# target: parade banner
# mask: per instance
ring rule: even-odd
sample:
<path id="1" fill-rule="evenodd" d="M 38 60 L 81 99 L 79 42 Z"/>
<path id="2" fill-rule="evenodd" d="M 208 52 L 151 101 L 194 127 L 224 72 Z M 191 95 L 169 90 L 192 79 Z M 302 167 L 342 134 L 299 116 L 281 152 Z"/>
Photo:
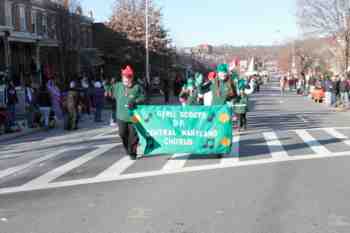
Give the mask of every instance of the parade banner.
<path id="1" fill-rule="evenodd" d="M 145 155 L 187 154 L 205 155 L 210 154 L 225 154 L 231 152 L 232 134 L 232 112 L 231 108 L 224 106 L 151 106 L 139 106 L 132 112 L 132 121 L 135 123 L 138 135 L 140 139 L 141 152 Z"/>

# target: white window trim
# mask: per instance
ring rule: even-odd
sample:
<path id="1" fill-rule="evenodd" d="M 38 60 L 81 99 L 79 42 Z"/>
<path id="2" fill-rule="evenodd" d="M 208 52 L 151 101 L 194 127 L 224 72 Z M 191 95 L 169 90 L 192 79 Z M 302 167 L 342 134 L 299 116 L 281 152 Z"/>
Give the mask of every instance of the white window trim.
<path id="1" fill-rule="evenodd" d="M 47 18 L 48 16 L 46 12 L 43 12 L 42 15 L 42 27 L 44 31 L 44 36 L 48 36 L 48 23 Z"/>
<path id="2" fill-rule="evenodd" d="M 7 0 L 5 0 L 5 15 L 6 25 L 12 27 L 13 27 L 12 16 L 12 6 L 11 2 L 10 2 Z"/>
<path id="3" fill-rule="evenodd" d="M 34 32 L 31 33 L 36 34 L 37 34 L 37 12 L 36 10 L 32 10 L 31 13 L 32 26 L 31 24 L 32 27 L 34 24 Z"/>
<path id="4" fill-rule="evenodd" d="M 24 4 L 19 4 L 18 7 L 19 7 L 19 11 L 20 25 L 20 31 L 26 32 L 27 30 L 26 14 L 26 9 Z M 23 18 L 21 17 L 23 16 Z M 22 14 L 23 12 L 23 15 Z"/>

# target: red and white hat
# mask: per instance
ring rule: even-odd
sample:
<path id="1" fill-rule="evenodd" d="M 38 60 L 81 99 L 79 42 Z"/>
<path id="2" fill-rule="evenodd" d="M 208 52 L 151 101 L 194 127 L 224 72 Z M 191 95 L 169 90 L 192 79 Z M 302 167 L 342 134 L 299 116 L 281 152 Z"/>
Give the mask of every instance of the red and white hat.
<path id="1" fill-rule="evenodd" d="M 129 78 L 133 78 L 134 76 L 134 72 L 132 68 L 130 67 L 132 66 L 127 65 L 125 69 L 122 69 L 122 76 L 128 77 Z"/>

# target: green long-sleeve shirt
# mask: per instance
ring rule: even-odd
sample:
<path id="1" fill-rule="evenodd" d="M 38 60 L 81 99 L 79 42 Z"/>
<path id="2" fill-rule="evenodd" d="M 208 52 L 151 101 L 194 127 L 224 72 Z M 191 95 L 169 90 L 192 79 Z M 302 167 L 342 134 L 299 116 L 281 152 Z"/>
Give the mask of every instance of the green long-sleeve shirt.
<path id="1" fill-rule="evenodd" d="M 113 90 L 114 90 L 114 96 L 117 102 L 116 107 L 117 119 L 127 122 L 131 122 L 131 120 L 130 111 L 128 107 L 129 103 L 142 104 L 145 100 L 144 92 L 143 91 L 141 86 L 137 84 L 133 84 L 133 86 L 129 88 L 123 85 L 123 83 L 119 82 L 117 83 L 116 83 Z"/>
<path id="2" fill-rule="evenodd" d="M 223 105 L 230 101 L 234 98 L 236 97 L 236 91 L 233 82 L 225 81 L 221 81 L 221 79 L 218 83 L 215 83 L 211 86 L 211 90 L 213 94 L 213 101 L 212 105 Z"/>

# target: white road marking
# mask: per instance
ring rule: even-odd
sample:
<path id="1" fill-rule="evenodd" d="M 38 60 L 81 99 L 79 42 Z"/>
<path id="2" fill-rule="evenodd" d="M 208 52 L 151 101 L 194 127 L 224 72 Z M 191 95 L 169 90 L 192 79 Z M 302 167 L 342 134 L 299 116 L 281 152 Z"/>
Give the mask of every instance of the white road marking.
<path id="1" fill-rule="evenodd" d="M 223 157 L 221 159 L 221 164 L 223 165 L 228 164 L 235 163 L 239 162 L 239 147 L 240 135 L 238 134 L 233 136 L 232 145 L 232 150 L 231 154 L 227 155 L 223 155 Z"/>
<path id="2" fill-rule="evenodd" d="M 47 155 L 31 161 L 27 163 L 17 166 L 13 167 L 3 170 L 0 171 L 0 179 L 7 176 L 11 175 L 20 171 L 28 168 L 34 165 L 50 159 L 59 155 L 60 154 L 65 152 L 66 150 L 62 149 L 64 150 L 59 150 L 50 154 Z"/>
<path id="3" fill-rule="evenodd" d="M 102 179 L 108 177 L 119 177 L 122 173 L 136 162 L 135 160 L 131 160 L 129 156 L 124 156 L 123 158 L 116 162 L 111 166 L 108 168 L 103 172 L 96 176 L 96 179 Z"/>
<path id="4" fill-rule="evenodd" d="M 165 171 L 172 170 L 176 170 L 180 169 L 184 167 L 187 161 L 190 156 L 190 154 L 177 154 L 173 156 L 168 160 L 168 162 L 163 166 L 162 170 L 167 170 Z"/>
<path id="5" fill-rule="evenodd" d="M 303 160 L 321 159 L 326 158 L 345 157 L 350 156 L 350 151 L 335 153 L 331 153 L 323 146 L 318 143 L 307 131 L 324 130 L 324 128 L 317 128 L 309 130 L 294 130 L 311 148 L 317 154 L 294 156 L 275 156 L 271 158 L 256 160 L 244 161 L 240 161 L 233 163 L 225 163 L 221 161 L 217 164 L 186 167 L 176 165 L 180 168 L 164 169 L 153 171 L 128 174 L 129 173 L 123 174 L 123 172 L 135 162 L 127 159 L 118 162 L 104 172 L 97 176 L 92 178 L 59 182 L 49 183 L 46 181 L 35 186 L 26 184 L 21 186 L 0 189 L 0 194 L 5 194 L 29 191 L 50 189 L 54 188 L 75 186 L 77 185 L 90 184 L 114 181 L 136 179 L 140 178 L 183 173 L 203 171 L 228 168 L 263 165 L 264 164 L 270 164 Z M 349 129 L 350 127 L 338 127 L 334 129 Z M 341 138 L 341 133 L 336 136 Z M 271 135 L 267 137 L 271 137 Z M 275 146 L 276 142 L 274 142 Z"/>
<path id="6" fill-rule="evenodd" d="M 345 135 L 333 128 L 327 128 L 325 129 L 324 130 L 324 131 L 333 137 L 337 139 L 342 140 L 343 143 L 350 146 L 350 139 Z"/>
<path id="7" fill-rule="evenodd" d="M 308 123 L 308 119 L 307 121 L 303 115 L 297 115 L 298 118 L 305 123 Z"/>
<path id="8" fill-rule="evenodd" d="M 276 133 L 274 132 L 266 132 L 268 133 L 263 133 L 263 135 L 266 141 L 266 143 L 270 151 L 271 156 L 274 158 L 278 159 L 282 159 L 288 157 L 288 154 L 284 149 L 281 143 L 278 139 L 278 137 Z"/>
<path id="9" fill-rule="evenodd" d="M 329 154 L 316 154 L 297 156 L 290 156 L 282 160 L 280 159 L 270 158 L 258 160 L 244 161 L 240 161 L 239 163 L 225 164 L 227 165 L 218 164 L 201 166 L 193 167 L 187 167 L 177 170 L 160 170 L 147 172 L 143 172 L 130 174 L 126 174 L 118 176 L 94 178 L 77 180 L 60 182 L 50 183 L 40 186 L 31 186 L 33 187 L 24 186 L 8 188 L 0 189 L 0 195 L 21 192 L 50 189 L 64 187 L 68 187 L 86 184 L 92 184 L 115 181 L 136 179 L 141 178 L 151 177 L 163 175 L 167 175 L 185 173 L 200 171 L 204 171 L 227 168 L 240 167 L 261 165 L 266 164 L 270 164 L 295 161 L 309 160 L 318 159 L 322 159 L 330 157 L 334 158 L 337 157 L 346 157 L 350 156 L 350 150 L 345 152 L 335 153 L 331 155 Z"/>
<path id="10" fill-rule="evenodd" d="M 112 149 L 114 147 L 118 145 L 116 144 L 111 144 L 107 145 L 99 146 L 99 148 L 80 157 L 72 161 L 68 162 L 68 163 L 53 170 L 29 182 L 24 185 L 30 187 L 40 186 L 49 183 L 57 178 L 78 167 L 91 160 Z"/>
<path id="11" fill-rule="evenodd" d="M 333 154 L 327 148 L 323 146 L 309 133 L 305 130 L 295 130 L 296 133 L 316 154 Z"/>
<path id="12" fill-rule="evenodd" d="M 113 128 L 109 130 L 99 134 L 93 137 L 92 139 L 106 139 L 115 138 L 119 138 L 118 131 L 118 129 L 117 128 Z M 109 135 L 107 134 L 112 134 L 110 133 L 114 133 L 113 135 Z"/>

